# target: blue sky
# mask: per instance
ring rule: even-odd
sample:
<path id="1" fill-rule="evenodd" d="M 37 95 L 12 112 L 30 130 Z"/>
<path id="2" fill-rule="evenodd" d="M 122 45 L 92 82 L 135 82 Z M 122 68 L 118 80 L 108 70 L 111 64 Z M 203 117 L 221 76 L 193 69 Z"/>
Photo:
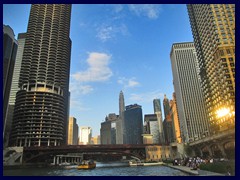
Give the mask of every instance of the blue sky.
<path id="1" fill-rule="evenodd" d="M 100 4 L 96 5 L 80 4 L 74 4 L 72 7 L 70 36 L 72 40 L 70 82 L 71 99 L 70 108 L 70 115 L 77 118 L 79 126 L 88 126 L 92 127 L 94 136 L 100 134 L 100 125 L 109 113 L 114 113 L 118 114 L 118 104 L 119 92 L 123 90 L 126 105 L 137 103 L 142 106 L 143 114 L 149 114 L 153 113 L 153 98 L 160 98 L 162 104 L 164 93 L 170 100 L 174 91 L 170 57 L 170 52 L 172 44 L 178 42 L 188 42 L 193 41 L 186 5 L 184 4 L 166 4 L 160 5 L 154 4 L 134 5 L 126 4 L 122 5 Z M 15 33 L 17 39 L 17 33 L 26 32 L 30 9 L 30 5 L 22 5 L 5 4 L 3 7 L 3 23 L 12 27 Z"/>

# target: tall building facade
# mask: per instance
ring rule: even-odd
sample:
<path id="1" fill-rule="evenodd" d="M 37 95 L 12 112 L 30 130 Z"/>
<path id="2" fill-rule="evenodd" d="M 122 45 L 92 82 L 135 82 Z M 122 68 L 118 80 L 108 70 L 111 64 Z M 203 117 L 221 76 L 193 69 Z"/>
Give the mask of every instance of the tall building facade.
<path id="1" fill-rule="evenodd" d="M 135 105 L 130 105 L 126 106 L 126 109 L 124 113 L 123 134 L 123 144 L 142 144 L 143 142 L 142 138 L 143 128 L 143 124 L 142 109 L 140 105 L 134 104 Z"/>
<path id="2" fill-rule="evenodd" d="M 78 145 L 78 130 L 79 128 L 77 123 L 76 118 L 72 117 L 69 117 L 68 126 L 68 145 Z"/>
<path id="3" fill-rule="evenodd" d="M 209 122 L 207 116 L 206 107 L 204 103 L 204 99 L 202 90 L 200 84 L 200 79 L 198 73 L 198 67 L 196 51 L 193 42 L 187 42 L 185 43 L 174 43 L 172 46 L 170 57 L 171 55 L 171 61 L 173 77 L 174 89 L 175 89 L 178 112 L 179 115 L 180 129 L 183 135 L 182 140 L 185 142 L 193 141 L 200 138 L 209 131 Z"/>
<path id="4" fill-rule="evenodd" d="M 101 144 L 101 139 L 99 135 L 98 136 L 92 137 L 91 140 L 91 144 L 96 144 L 94 145 Z"/>
<path id="5" fill-rule="evenodd" d="M 163 126 L 162 112 L 161 110 L 160 99 L 154 99 L 153 101 L 154 113 L 156 114 L 158 122 L 159 136 L 159 142 L 160 144 L 164 144 L 165 142 L 165 140 Z"/>
<path id="6" fill-rule="evenodd" d="M 163 101 L 164 117 L 163 125 L 164 133 L 165 141 L 167 144 L 173 142 L 173 131 L 172 120 L 169 115 L 170 113 L 170 107 L 169 100 L 166 96 L 166 95 L 165 93 Z"/>
<path id="7" fill-rule="evenodd" d="M 208 117 L 210 121 L 210 125 L 211 133 L 216 133 L 231 128 L 235 128 L 235 4 L 189 4 L 187 7 L 195 45 L 200 69 L 201 85 L 204 94 L 205 102 L 207 107 Z"/>
<path id="8" fill-rule="evenodd" d="M 155 144 L 159 144 L 160 142 L 159 130 L 159 126 L 157 116 L 156 114 L 145 114 L 144 117 L 144 123 L 146 127 L 146 131 L 143 133 L 150 134 L 152 135 L 152 143 Z"/>
<path id="9" fill-rule="evenodd" d="M 164 115 L 165 120 L 169 114 L 170 108 L 169 100 L 166 96 L 166 95 L 165 93 L 163 101 Z"/>
<path id="10" fill-rule="evenodd" d="M 11 85 L 12 83 L 13 72 L 15 63 L 16 56 L 18 45 L 17 41 L 15 38 L 14 32 L 11 27 L 7 25 L 3 25 L 3 132 L 4 142 L 4 146 L 7 146 L 8 142 L 10 128 L 9 126 L 9 122 L 7 122 L 7 115 L 9 99 Z"/>
<path id="11" fill-rule="evenodd" d="M 163 123 L 164 135 L 165 139 L 165 143 L 168 144 L 172 142 L 174 142 L 173 129 L 173 122 L 169 115 L 166 115 L 168 116 L 164 119 Z"/>
<path id="12" fill-rule="evenodd" d="M 173 98 L 174 99 L 170 100 L 170 113 L 169 115 L 172 121 L 173 137 L 173 141 L 179 143 L 183 142 L 182 141 L 182 135 L 181 133 L 179 120 L 177 108 L 176 95 L 177 94 L 173 93 Z"/>
<path id="13" fill-rule="evenodd" d="M 71 5 L 67 4 L 33 4 L 31 7 L 24 49 L 19 81 L 19 86 L 20 90 L 17 92 L 13 120 L 12 130 L 10 140 L 11 146 L 55 146 L 65 144 L 67 139 L 68 105 L 70 60 L 71 48 L 71 41 L 69 37 L 71 9 Z"/>
<path id="14" fill-rule="evenodd" d="M 5 135 L 6 133 L 6 141 L 4 142 L 7 147 L 8 145 L 9 137 L 11 130 L 13 115 L 14 111 L 14 107 L 16 98 L 16 93 L 17 93 L 19 89 L 18 85 L 22 60 L 23 53 L 25 42 L 26 37 L 26 33 L 19 33 L 18 36 L 18 40 L 17 38 L 18 45 L 16 57 L 15 63 L 12 80 L 11 88 L 10 93 L 8 106 L 6 118 Z"/>
<path id="15" fill-rule="evenodd" d="M 91 143 L 92 133 L 92 128 L 90 127 L 84 126 L 80 126 L 79 140 L 79 144 L 82 145 L 86 145 Z"/>
<path id="16" fill-rule="evenodd" d="M 117 121 L 116 122 L 116 143 L 119 144 L 123 144 L 123 128 L 124 118 L 125 104 L 124 99 L 124 95 L 122 91 L 120 91 L 119 98 L 119 117 Z"/>
<path id="17" fill-rule="evenodd" d="M 109 114 L 105 119 L 105 122 L 101 123 L 100 135 L 101 137 L 101 144 L 116 144 L 116 123 L 119 118 L 119 116 L 114 113 Z"/>

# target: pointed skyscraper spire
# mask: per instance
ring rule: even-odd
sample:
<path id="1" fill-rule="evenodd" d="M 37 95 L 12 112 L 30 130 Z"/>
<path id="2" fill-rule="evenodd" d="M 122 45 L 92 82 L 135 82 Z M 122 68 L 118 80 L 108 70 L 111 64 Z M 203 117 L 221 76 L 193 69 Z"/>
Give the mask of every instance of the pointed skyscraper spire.
<path id="1" fill-rule="evenodd" d="M 125 107 L 124 96 L 122 90 L 120 91 L 119 100 L 119 115 L 122 119 L 123 117 L 123 112 L 125 111 Z"/>

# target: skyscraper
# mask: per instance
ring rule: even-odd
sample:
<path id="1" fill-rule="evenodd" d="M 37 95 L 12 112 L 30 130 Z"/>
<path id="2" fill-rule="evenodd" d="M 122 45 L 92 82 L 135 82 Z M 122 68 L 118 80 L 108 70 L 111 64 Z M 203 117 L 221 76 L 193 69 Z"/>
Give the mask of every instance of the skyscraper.
<path id="1" fill-rule="evenodd" d="M 164 116 L 165 120 L 166 119 L 168 114 L 169 114 L 170 108 L 169 100 L 166 96 L 166 95 L 165 93 L 163 102 Z"/>
<path id="2" fill-rule="evenodd" d="M 171 55 L 171 61 L 173 77 L 174 89 L 175 89 L 177 105 L 181 132 L 183 136 L 182 139 L 185 142 L 193 141 L 202 137 L 204 133 L 208 132 L 209 130 L 206 108 L 204 102 L 203 93 L 200 85 L 200 81 L 199 76 L 197 72 L 198 70 L 198 66 L 196 52 L 194 45 L 191 41 L 186 43 L 174 43 L 172 46 L 170 57 Z"/>
<path id="3" fill-rule="evenodd" d="M 153 100 L 154 112 L 157 116 L 158 123 L 159 135 L 159 143 L 165 143 L 165 139 L 164 135 L 163 124 L 162 114 L 160 102 L 160 99 L 155 99 Z"/>
<path id="4" fill-rule="evenodd" d="M 65 4 L 34 4 L 31 8 L 24 49 L 19 82 L 19 86 L 20 90 L 17 92 L 13 120 L 11 139 L 11 145 L 16 146 L 55 146 L 63 144 L 66 144 L 67 136 L 68 109 L 69 79 L 71 43 L 69 36 L 70 27 L 71 5 Z"/>
<path id="5" fill-rule="evenodd" d="M 158 112 L 162 112 L 161 111 L 160 99 L 154 99 L 153 101 L 154 113 Z"/>
<path id="6" fill-rule="evenodd" d="M 122 91 L 120 91 L 119 98 L 119 117 L 117 121 L 116 122 L 116 143 L 119 144 L 123 144 L 123 131 L 124 115 L 125 107 L 124 96 Z"/>
<path id="7" fill-rule="evenodd" d="M 124 113 L 123 138 L 123 144 L 142 144 L 143 142 L 142 136 L 143 130 L 143 124 L 142 113 L 142 109 L 140 105 L 134 104 L 135 105 L 130 105 L 126 106 L 126 109 Z"/>
<path id="8" fill-rule="evenodd" d="M 8 145 L 8 142 L 11 129 L 13 115 L 15 102 L 16 98 L 16 94 L 18 91 L 19 90 L 18 85 L 20 73 L 21 66 L 23 53 L 25 42 L 26 37 L 26 33 L 20 33 L 19 32 L 17 42 L 18 40 L 18 46 L 15 63 L 12 80 L 11 88 L 10 92 L 8 108 L 7 112 L 6 121 L 6 125 L 5 132 L 7 136 L 6 139 L 6 145 Z"/>
<path id="9" fill-rule="evenodd" d="M 105 119 L 105 122 L 102 122 L 101 125 L 100 133 L 101 137 L 101 144 L 116 144 L 116 123 L 119 118 L 119 116 L 114 113 L 109 114 Z"/>
<path id="10" fill-rule="evenodd" d="M 68 128 L 68 145 L 78 145 L 78 125 L 76 121 L 76 118 L 72 117 L 69 117 Z"/>
<path id="11" fill-rule="evenodd" d="M 144 123 L 146 126 L 146 132 L 143 133 L 150 134 L 152 135 L 152 143 L 155 144 L 159 144 L 160 142 L 159 130 L 159 126 L 157 116 L 156 114 L 145 114 L 144 117 Z"/>
<path id="12" fill-rule="evenodd" d="M 235 4 L 189 4 L 187 6 L 195 45 L 200 69 L 201 85 L 203 89 L 205 101 L 207 108 L 208 116 L 210 123 L 211 132 L 216 133 L 231 128 L 235 128 Z"/>
<path id="13" fill-rule="evenodd" d="M 18 46 L 17 42 L 14 36 L 15 36 L 13 31 L 11 27 L 7 25 L 3 25 L 3 131 L 4 141 L 4 145 L 6 144 L 8 140 L 9 132 L 8 122 L 5 121 L 7 120 L 6 118 L 7 114 L 8 106 L 10 91 L 12 80 L 13 73 L 16 55 L 17 50 Z M 6 129 L 6 133 L 5 131 Z"/>
<path id="14" fill-rule="evenodd" d="M 174 142 L 180 143 L 183 141 L 181 140 L 182 136 L 181 134 L 180 127 L 178 113 L 177 109 L 176 96 L 175 92 L 174 92 L 172 97 L 174 98 L 171 100 L 170 101 L 170 114 L 169 114 L 172 121 L 173 137 Z"/>
<path id="15" fill-rule="evenodd" d="M 91 143 L 92 133 L 92 128 L 90 127 L 84 126 L 80 126 L 79 140 L 79 144 L 82 145 L 86 145 Z"/>

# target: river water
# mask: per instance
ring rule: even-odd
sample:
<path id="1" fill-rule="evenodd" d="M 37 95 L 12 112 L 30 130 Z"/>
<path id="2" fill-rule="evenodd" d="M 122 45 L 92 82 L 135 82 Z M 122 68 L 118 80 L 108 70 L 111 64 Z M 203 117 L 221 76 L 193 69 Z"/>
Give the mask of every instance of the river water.
<path id="1" fill-rule="evenodd" d="M 57 167 L 32 168 L 10 169 L 4 169 L 3 174 L 5 176 L 187 176 L 189 175 L 185 173 L 165 166 L 146 166 L 130 167 L 125 163 L 105 163 L 97 162 L 97 166 L 95 169 L 89 170 L 79 170 L 75 168 L 69 169 L 65 169 L 61 167 L 55 168 Z"/>

